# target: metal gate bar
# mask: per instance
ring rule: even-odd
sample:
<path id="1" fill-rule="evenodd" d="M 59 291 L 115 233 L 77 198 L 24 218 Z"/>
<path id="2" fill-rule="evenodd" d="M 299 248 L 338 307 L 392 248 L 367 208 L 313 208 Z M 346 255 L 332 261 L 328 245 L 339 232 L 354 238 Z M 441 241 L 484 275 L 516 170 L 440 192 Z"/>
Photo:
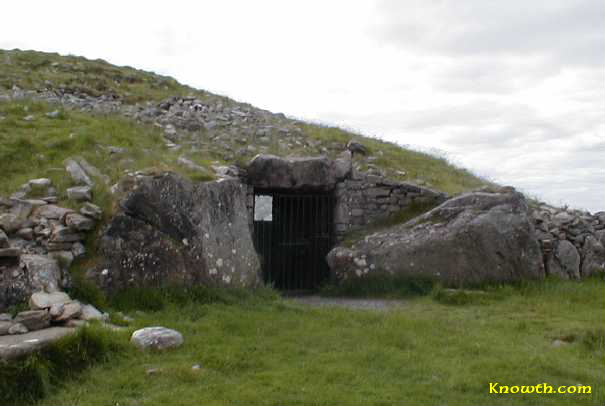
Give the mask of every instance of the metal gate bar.
<path id="1" fill-rule="evenodd" d="M 255 190 L 255 197 L 263 195 L 272 197 L 272 219 L 254 220 L 254 240 L 257 251 L 261 257 L 264 278 L 265 282 L 283 290 L 315 290 L 328 278 L 329 270 L 325 258 L 334 243 L 333 226 L 334 199 L 330 193 L 305 194 L 271 190 Z"/>

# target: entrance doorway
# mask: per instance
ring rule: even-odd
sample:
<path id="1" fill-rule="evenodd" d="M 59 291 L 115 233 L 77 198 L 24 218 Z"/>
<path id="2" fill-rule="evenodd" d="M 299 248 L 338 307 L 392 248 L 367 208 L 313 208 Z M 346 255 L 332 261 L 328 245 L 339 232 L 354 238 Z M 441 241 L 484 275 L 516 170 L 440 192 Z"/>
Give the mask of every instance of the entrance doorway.
<path id="1" fill-rule="evenodd" d="M 329 268 L 325 258 L 334 243 L 333 223 L 334 207 L 334 199 L 331 193 L 309 193 L 269 190 L 255 190 L 254 201 L 254 238 L 255 246 L 261 258 L 264 280 L 278 289 L 291 291 L 316 289 L 329 277 Z"/>

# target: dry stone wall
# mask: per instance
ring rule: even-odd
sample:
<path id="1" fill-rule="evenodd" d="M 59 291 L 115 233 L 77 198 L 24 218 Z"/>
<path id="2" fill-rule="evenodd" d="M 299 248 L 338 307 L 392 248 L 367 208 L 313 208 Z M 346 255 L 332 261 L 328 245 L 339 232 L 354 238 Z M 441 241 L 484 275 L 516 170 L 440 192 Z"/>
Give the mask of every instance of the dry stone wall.
<path id="1" fill-rule="evenodd" d="M 97 206 L 88 202 L 84 203 L 79 211 L 57 205 L 58 198 L 50 179 L 34 179 L 23 185 L 17 193 L 10 198 L 0 198 L 0 310 L 24 301 L 33 293 L 38 291 L 55 292 L 70 286 L 69 268 L 73 260 L 85 254 L 84 240 L 87 233 L 93 230 L 103 211 Z M 33 192 L 42 197 L 33 198 L 28 194 Z"/>
<path id="2" fill-rule="evenodd" d="M 532 215 L 536 230 L 536 236 L 541 246 L 547 274 L 553 275 L 566 279 L 578 279 L 590 276 L 600 272 L 605 272 L 605 212 L 599 212 L 592 215 L 586 212 L 554 207 L 542 204 L 533 209 Z"/>
<path id="3" fill-rule="evenodd" d="M 335 218 L 335 232 L 337 239 L 342 239 L 348 232 L 355 231 L 407 208 L 414 204 L 436 205 L 446 200 L 447 195 L 409 183 L 393 181 L 380 176 L 359 174 L 336 185 L 335 194 L 336 199 Z"/>

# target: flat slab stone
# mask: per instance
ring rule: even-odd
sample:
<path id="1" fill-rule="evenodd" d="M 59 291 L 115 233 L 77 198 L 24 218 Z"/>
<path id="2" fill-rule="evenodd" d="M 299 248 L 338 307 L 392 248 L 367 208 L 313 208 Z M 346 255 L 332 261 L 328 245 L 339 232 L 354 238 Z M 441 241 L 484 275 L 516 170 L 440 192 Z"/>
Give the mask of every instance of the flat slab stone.
<path id="1" fill-rule="evenodd" d="M 19 335 L 14 335 L 0 336 L 0 360 L 8 360 L 20 357 L 29 354 L 46 346 L 66 336 L 75 332 L 77 328 L 61 327 L 53 327 L 45 329 L 31 332 Z"/>

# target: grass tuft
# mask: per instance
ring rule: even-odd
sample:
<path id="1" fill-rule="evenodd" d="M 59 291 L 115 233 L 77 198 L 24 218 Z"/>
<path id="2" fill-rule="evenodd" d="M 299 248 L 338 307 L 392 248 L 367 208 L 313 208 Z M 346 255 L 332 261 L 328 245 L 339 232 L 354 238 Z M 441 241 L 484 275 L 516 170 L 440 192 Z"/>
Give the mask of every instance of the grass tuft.
<path id="1" fill-rule="evenodd" d="M 337 284 L 328 283 L 320 289 L 320 294 L 326 296 L 364 297 L 377 298 L 406 298 L 411 296 L 426 295 L 433 291 L 434 281 L 427 278 L 414 278 L 397 276 L 375 275 L 367 275 L 362 278 L 342 281 Z"/>
<path id="2" fill-rule="evenodd" d="M 241 288 L 220 288 L 201 286 L 184 287 L 185 286 L 168 286 L 160 288 L 128 288 L 116 293 L 109 299 L 112 308 L 124 311 L 134 310 L 153 311 L 161 311 L 170 305 L 183 306 L 193 303 L 198 305 L 213 304 L 239 305 L 276 300 L 279 296 L 277 292 L 269 288 L 262 287 L 253 290 Z"/>

